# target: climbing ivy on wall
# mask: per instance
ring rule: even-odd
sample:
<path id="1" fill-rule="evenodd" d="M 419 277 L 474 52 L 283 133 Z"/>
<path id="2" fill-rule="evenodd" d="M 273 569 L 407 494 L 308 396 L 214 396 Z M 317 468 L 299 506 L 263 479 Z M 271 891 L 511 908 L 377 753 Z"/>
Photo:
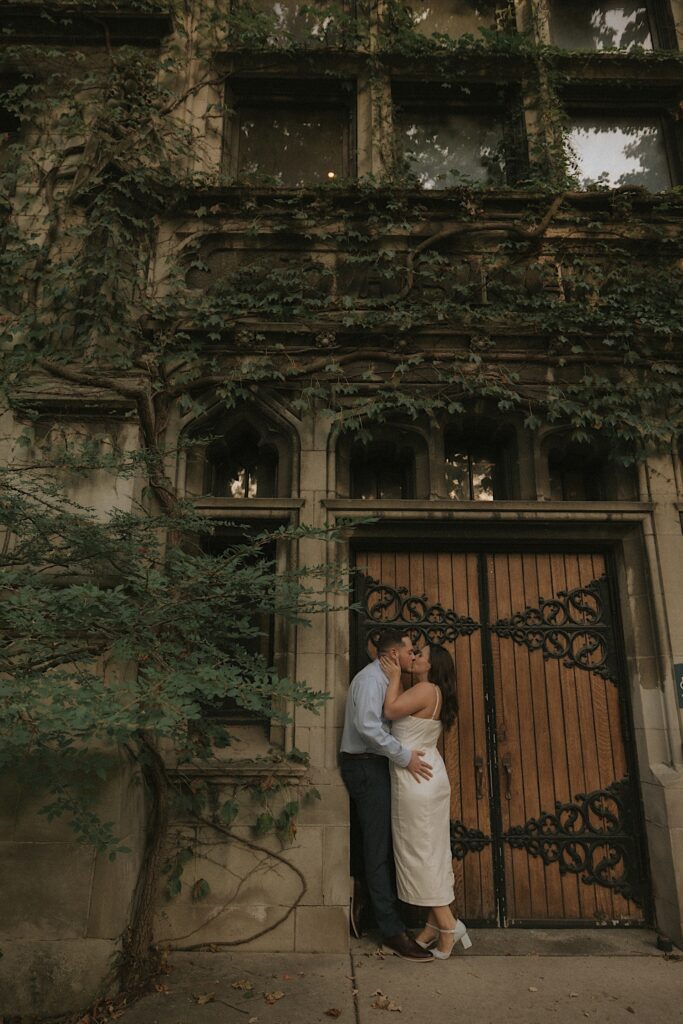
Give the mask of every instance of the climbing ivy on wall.
<path id="1" fill-rule="evenodd" d="M 585 441 L 599 433 L 625 462 L 674 444 L 681 431 L 681 190 L 651 195 L 635 187 L 579 191 L 566 160 L 561 99 L 567 56 L 502 22 L 497 29 L 455 39 L 419 34 L 401 3 L 385 2 L 378 33 L 373 4 L 359 2 L 353 19 L 341 3 L 300 7 L 300 17 L 320 26 L 313 34 L 276 22 L 260 5 L 172 4 L 174 31 L 158 51 L 113 43 L 101 3 L 77 4 L 102 25 L 101 47 L 46 43 L 2 38 L 1 104 L 6 132 L 0 157 L 0 379 L 6 455 L 0 474 L 4 619 L 0 631 L 1 764 L 14 766 L 46 787 L 46 814 L 66 813 L 83 840 L 124 853 L 114 828 L 96 815 L 97 790 L 123 750 L 135 760 L 152 795 L 147 846 L 127 941 L 128 983 L 144 975 L 152 940 L 151 907 L 161 880 L 172 795 L 161 747 L 168 742 L 192 764 L 231 737 L 201 712 L 206 703 L 229 696 L 244 708 L 287 721 L 286 704 L 316 709 L 323 697 L 250 653 L 255 609 L 268 609 L 294 624 L 313 617 L 344 591 L 328 566 L 309 566 L 276 576 L 265 552 L 274 539 L 270 531 L 230 545 L 219 559 L 203 555 L 200 540 L 212 530 L 176 490 L 172 468 L 179 452 L 208 438 L 169 438 L 168 424 L 174 410 L 200 417 L 216 399 L 231 409 L 264 388 L 298 412 L 315 406 L 346 429 L 366 433 L 376 421 L 459 415 L 479 400 L 522 417 L 529 430 L 554 422 Z M 221 100 L 195 114 L 208 89 L 218 95 L 241 68 L 281 74 L 295 67 L 335 79 L 363 74 L 371 92 L 381 91 L 391 70 L 415 67 L 455 89 L 481 74 L 499 83 L 517 79 L 537 117 L 529 160 L 514 183 L 491 190 L 468 182 L 438 193 L 421 190 L 386 141 L 388 123 L 377 117 L 385 157 L 382 174 L 291 191 L 233 180 L 210 160 L 205 130 L 230 114 Z M 111 432 L 102 440 L 44 429 L 56 413 L 64 420 L 89 406 L 140 433 L 128 448 Z M 221 271 L 212 260 L 212 238 L 228 236 L 237 221 L 242 238 L 266 249 Z M 125 507 L 99 511 L 74 496 L 81 482 L 117 480 L 129 496 Z M 296 799 L 286 792 L 279 806 L 262 810 L 261 824 L 291 836 Z M 656 65 L 680 76 L 680 56 L 655 52 L 630 55 L 645 77 Z M 81 16 L 56 4 L 41 11 L 58 37 Z M 206 792 L 180 787 L 176 797 L 207 815 Z M 166 883 L 175 889 L 183 859 L 180 849 L 166 863 Z M 211 819 L 225 831 L 235 817 L 232 798 Z M 276 535 L 294 545 L 321 534 L 298 528 Z M 109 11 L 159 11 L 154 4 L 113 4 Z M 270 244 L 289 253 L 282 261 L 267 255 Z"/>

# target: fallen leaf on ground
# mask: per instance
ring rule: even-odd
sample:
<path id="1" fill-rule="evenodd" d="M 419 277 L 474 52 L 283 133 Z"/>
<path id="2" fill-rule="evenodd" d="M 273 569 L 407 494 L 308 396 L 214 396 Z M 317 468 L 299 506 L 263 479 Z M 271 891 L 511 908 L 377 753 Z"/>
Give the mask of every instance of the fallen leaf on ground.
<path id="1" fill-rule="evenodd" d="M 341 1010 L 337 1008 L 331 1008 L 323 1012 L 328 1016 L 334 1018 L 338 1018 L 341 1014 Z"/>
<path id="2" fill-rule="evenodd" d="M 283 981 L 284 980 L 295 980 L 295 976 L 286 973 L 281 976 Z"/>
<path id="3" fill-rule="evenodd" d="M 193 993 L 193 997 L 197 1005 L 205 1005 L 214 1001 L 215 999 L 215 993 L 205 993 L 201 994 Z"/>
<path id="4" fill-rule="evenodd" d="M 230 984 L 233 989 L 244 991 L 253 991 L 253 984 L 250 980 L 246 979 L 237 979 Z"/>
<path id="5" fill-rule="evenodd" d="M 264 993 L 264 997 L 266 1001 L 270 1006 L 279 1000 L 284 997 L 285 993 L 279 990 Z"/>
<path id="6" fill-rule="evenodd" d="M 371 1008 L 375 1008 L 398 1012 L 402 1012 L 402 1009 L 400 1005 L 379 990 L 375 991 L 375 999 L 371 1004 Z"/>
<path id="7" fill-rule="evenodd" d="M 169 989 L 168 985 L 164 983 L 156 983 L 154 986 L 154 990 L 158 993 L 168 993 Z"/>

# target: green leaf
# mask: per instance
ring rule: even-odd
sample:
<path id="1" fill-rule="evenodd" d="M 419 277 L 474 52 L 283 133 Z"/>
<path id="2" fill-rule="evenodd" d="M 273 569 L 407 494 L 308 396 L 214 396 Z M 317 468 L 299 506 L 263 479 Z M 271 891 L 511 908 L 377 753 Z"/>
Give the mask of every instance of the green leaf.
<path id="1" fill-rule="evenodd" d="M 222 805 L 219 812 L 220 820 L 227 825 L 230 825 L 237 817 L 239 810 L 239 806 L 235 800 L 227 800 Z"/>

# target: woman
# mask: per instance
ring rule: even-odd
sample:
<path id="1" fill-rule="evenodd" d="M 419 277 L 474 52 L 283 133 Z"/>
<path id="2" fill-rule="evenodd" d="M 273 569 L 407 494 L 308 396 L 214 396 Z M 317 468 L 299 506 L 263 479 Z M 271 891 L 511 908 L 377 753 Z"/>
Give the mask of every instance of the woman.
<path id="1" fill-rule="evenodd" d="M 465 924 L 454 917 L 450 907 L 453 897 L 454 878 L 450 845 L 450 785 L 443 760 L 436 746 L 442 730 L 453 725 L 457 712 L 454 665 L 450 654 L 437 644 L 428 644 L 420 651 L 413 664 L 414 685 L 406 691 L 401 690 L 401 669 L 395 657 L 385 656 L 379 661 L 389 681 L 384 703 L 384 716 L 395 723 L 391 733 L 406 747 L 423 752 L 423 758 L 434 768 L 431 779 L 418 782 L 410 773 L 391 763 L 392 832 L 398 895 L 405 902 L 430 908 L 426 924 L 415 940 L 424 948 L 430 948 L 436 959 L 448 959 L 459 940 L 465 949 L 471 946 Z"/>

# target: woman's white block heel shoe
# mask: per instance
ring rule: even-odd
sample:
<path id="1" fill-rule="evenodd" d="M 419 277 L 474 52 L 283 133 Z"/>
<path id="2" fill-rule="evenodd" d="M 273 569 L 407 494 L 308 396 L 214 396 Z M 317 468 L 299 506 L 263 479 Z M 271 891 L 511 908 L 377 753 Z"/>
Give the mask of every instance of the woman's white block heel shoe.
<path id="1" fill-rule="evenodd" d="M 437 949 L 431 949 L 432 956 L 440 960 L 445 960 L 450 957 L 457 943 L 461 942 L 464 949 L 471 948 L 472 942 L 468 935 L 466 926 L 462 921 L 457 919 L 455 928 L 450 930 L 443 929 L 439 929 L 440 933 L 453 935 L 454 937 L 452 946 L 448 952 L 442 952 Z"/>
<path id="2" fill-rule="evenodd" d="M 428 942 L 423 942 L 418 939 L 415 940 L 418 946 L 419 946 L 423 949 L 431 949 L 432 946 L 435 945 L 438 940 L 438 936 L 435 936 L 434 938 L 427 941 Z M 426 923 L 424 927 L 432 929 L 434 932 L 438 933 L 439 931 L 438 927 L 433 925 L 430 923 Z"/>

